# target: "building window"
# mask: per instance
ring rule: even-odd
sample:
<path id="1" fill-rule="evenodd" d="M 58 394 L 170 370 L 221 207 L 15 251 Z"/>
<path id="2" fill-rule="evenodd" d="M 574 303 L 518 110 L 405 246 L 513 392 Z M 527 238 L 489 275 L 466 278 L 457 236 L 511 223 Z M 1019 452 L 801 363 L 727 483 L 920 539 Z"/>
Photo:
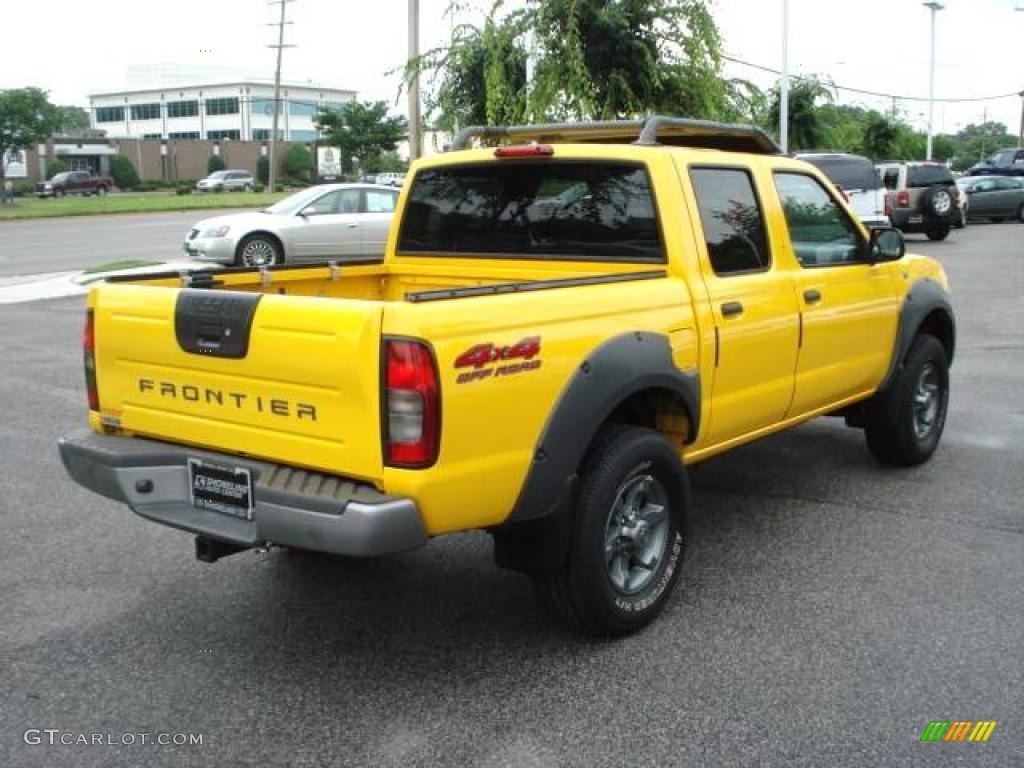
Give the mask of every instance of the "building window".
<path id="1" fill-rule="evenodd" d="M 270 139 L 271 131 L 270 129 L 262 128 L 254 128 L 252 131 L 252 140 L 257 141 L 267 141 Z M 279 140 L 283 140 L 283 130 L 279 129 L 277 135 Z"/>
<path id="2" fill-rule="evenodd" d="M 207 130 L 207 138 L 210 140 L 239 140 L 240 136 L 240 130 Z"/>
<path id="3" fill-rule="evenodd" d="M 310 130 L 291 130 L 289 133 L 289 138 L 291 141 L 304 142 L 309 142 L 314 141 L 317 137 L 316 131 Z"/>
<path id="4" fill-rule="evenodd" d="M 298 101 L 294 100 L 289 102 L 289 114 L 293 116 L 312 117 L 317 109 L 315 102 L 309 101 Z"/>
<path id="5" fill-rule="evenodd" d="M 117 107 L 100 107 L 96 109 L 96 123 L 103 123 L 120 122 L 124 120 L 125 114 L 124 107 L 119 106 Z"/>
<path id="6" fill-rule="evenodd" d="M 253 98 L 250 104 L 250 110 L 251 114 L 256 115 L 272 116 L 274 109 L 274 99 L 257 98 Z"/>
<path id="7" fill-rule="evenodd" d="M 321 108 L 326 111 L 333 112 L 340 112 L 344 106 L 345 102 L 334 102 L 328 101 L 323 104 Z"/>
<path id="8" fill-rule="evenodd" d="M 145 104 L 130 105 L 130 115 L 132 120 L 151 120 L 160 119 L 161 115 L 161 105 L 158 103 L 149 103 Z"/>
<path id="9" fill-rule="evenodd" d="M 199 110 L 198 105 L 198 101 L 192 100 L 188 101 L 167 102 L 168 118 L 181 118 L 198 116 Z"/>
<path id="10" fill-rule="evenodd" d="M 198 131 L 187 131 L 185 132 L 169 132 L 169 138 L 172 139 L 197 140 L 201 137 Z"/>
<path id="11" fill-rule="evenodd" d="M 218 115 L 230 115 L 239 113 L 239 99 L 236 97 L 222 98 L 207 99 L 205 102 L 205 108 L 206 114 L 211 116 Z"/>
<path id="12" fill-rule="evenodd" d="M 159 133 L 147 133 L 142 136 L 143 139 L 161 139 L 162 135 Z"/>

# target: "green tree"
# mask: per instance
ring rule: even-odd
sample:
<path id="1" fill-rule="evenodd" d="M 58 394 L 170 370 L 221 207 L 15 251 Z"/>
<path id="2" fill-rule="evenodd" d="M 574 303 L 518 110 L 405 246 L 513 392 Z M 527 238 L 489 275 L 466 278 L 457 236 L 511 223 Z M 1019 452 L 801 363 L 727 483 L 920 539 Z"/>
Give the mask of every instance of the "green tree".
<path id="1" fill-rule="evenodd" d="M 818 102 L 831 102 L 833 98 L 832 90 L 826 83 L 814 76 L 792 78 L 788 96 L 788 110 L 789 123 L 788 127 L 790 151 L 802 149 L 807 150 L 824 148 L 825 133 L 818 111 Z M 777 132 L 780 123 L 781 107 L 781 98 L 777 87 L 772 92 L 771 106 L 768 113 L 770 130 Z"/>
<path id="2" fill-rule="evenodd" d="M 436 85 L 425 101 L 437 127 L 448 130 L 471 124 L 504 124 L 547 120 L 628 118 L 657 112 L 727 120 L 752 112 L 758 91 L 748 89 L 740 80 L 730 84 L 721 77 L 722 60 L 720 39 L 706 0 L 527 0 L 524 7 L 501 16 L 504 0 L 496 0 L 483 26 L 461 25 L 453 31 L 451 43 L 407 63 L 405 74 L 426 73 Z M 527 86 L 527 61 L 533 62 L 533 73 Z"/>
<path id="3" fill-rule="evenodd" d="M 407 120 L 403 117 L 388 116 L 386 102 L 353 102 L 346 102 L 339 110 L 321 110 L 316 117 L 316 122 L 323 135 L 321 142 L 339 148 L 343 171 L 347 173 L 352 171 L 352 157 L 357 158 L 360 169 L 366 169 L 382 153 L 395 151 L 399 142 L 407 137 Z"/>
<path id="4" fill-rule="evenodd" d="M 24 150 L 44 140 L 56 130 L 60 123 L 58 110 L 48 101 L 46 93 L 38 88 L 0 90 L 0 160 L 12 149 Z M 4 162 L 0 161 L 0 187 L 3 186 L 5 177 Z"/>
<path id="5" fill-rule="evenodd" d="M 61 160 L 57 159 L 47 163 L 46 168 L 46 178 L 51 179 L 59 173 L 65 172 L 69 169 L 66 164 Z"/>
<path id="6" fill-rule="evenodd" d="M 863 153 L 876 161 L 882 161 L 894 157 L 902 133 L 900 125 L 895 121 L 877 112 L 871 112 L 863 129 L 862 148 Z"/>
<path id="7" fill-rule="evenodd" d="M 116 186 L 121 189 L 131 189 L 135 187 L 139 184 L 139 177 L 135 167 L 131 160 L 124 155 L 119 154 L 111 157 L 110 166 L 111 175 Z"/>
<path id="8" fill-rule="evenodd" d="M 1017 137 L 1009 133 L 1005 125 L 999 122 L 990 121 L 979 124 L 971 124 L 959 132 L 956 137 L 958 145 L 958 155 L 963 155 L 970 159 L 970 164 L 982 161 L 997 149 L 1005 147 L 1013 147 L 1017 145 Z"/>
<path id="9" fill-rule="evenodd" d="M 284 159 L 283 166 L 285 173 L 289 177 L 308 180 L 311 173 L 315 168 L 315 164 L 312 155 L 305 145 L 299 144 L 294 144 L 289 147 Z"/>
<path id="10" fill-rule="evenodd" d="M 267 184 L 269 180 L 269 158 L 265 155 L 261 155 L 257 161 L 257 180 L 263 184 Z"/>
<path id="11" fill-rule="evenodd" d="M 88 112 L 83 108 L 75 106 L 57 106 L 60 117 L 60 122 L 58 130 L 62 132 L 80 131 L 89 128 L 90 125 Z"/>
<path id="12" fill-rule="evenodd" d="M 211 154 L 208 160 L 207 167 L 207 172 L 212 173 L 219 171 L 224 170 L 226 166 L 223 157 L 219 154 Z"/>

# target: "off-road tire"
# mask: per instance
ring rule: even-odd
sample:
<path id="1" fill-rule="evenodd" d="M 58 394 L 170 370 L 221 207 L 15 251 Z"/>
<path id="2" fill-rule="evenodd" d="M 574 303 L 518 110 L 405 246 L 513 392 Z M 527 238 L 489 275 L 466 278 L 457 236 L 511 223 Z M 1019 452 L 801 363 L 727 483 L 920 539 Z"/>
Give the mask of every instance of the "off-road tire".
<path id="1" fill-rule="evenodd" d="M 583 463 L 579 488 L 576 495 L 571 539 L 565 564 L 557 573 L 539 578 L 539 584 L 548 601 L 571 627 L 584 634 L 599 637 L 621 635 L 641 629 L 661 612 L 676 582 L 682 564 L 685 520 L 691 504 L 686 473 L 677 448 L 658 432 L 640 427 L 612 424 L 601 429 Z M 649 477 L 653 478 L 667 502 L 664 519 L 664 547 L 659 560 L 644 568 L 641 577 L 648 580 L 637 593 L 625 593 L 613 584 L 612 565 L 608 555 L 609 520 L 613 520 L 624 490 Z"/>
<path id="2" fill-rule="evenodd" d="M 899 466 L 915 466 L 928 460 L 937 448 L 942 434 L 948 409 L 949 387 L 948 361 L 945 349 L 939 339 L 927 334 L 920 334 L 913 342 L 895 379 L 886 392 L 876 397 L 869 405 L 865 428 L 867 443 L 870 452 L 882 463 Z M 930 426 L 922 433 L 922 382 L 929 378 L 924 372 L 930 370 L 936 389 L 935 411 L 928 420 Z"/>
<path id="3" fill-rule="evenodd" d="M 935 221 L 948 222 L 952 219 L 954 210 L 956 206 L 952 195 L 948 189 L 940 185 L 932 185 L 922 192 L 920 203 L 920 209 L 923 216 L 927 219 Z"/>
<path id="4" fill-rule="evenodd" d="M 997 216 L 999 217 L 991 217 L 989 218 L 990 222 L 997 224 L 1002 223 L 1005 219 L 1005 217 Z"/>
<path id="5" fill-rule="evenodd" d="M 946 226 L 934 227 L 927 229 L 925 233 L 929 240 L 936 241 L 942 241 L 946 239 L 950 232 L 950 228 L 947 224 Z"/>

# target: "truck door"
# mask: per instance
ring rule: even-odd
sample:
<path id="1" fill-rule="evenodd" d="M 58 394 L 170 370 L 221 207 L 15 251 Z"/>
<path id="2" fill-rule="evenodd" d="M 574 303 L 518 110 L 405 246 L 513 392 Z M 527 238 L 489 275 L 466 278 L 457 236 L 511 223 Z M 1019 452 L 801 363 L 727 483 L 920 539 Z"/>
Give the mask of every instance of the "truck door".
<path id="1" fill-rule="evenodd" d="M 773 177 L 788 229 L 788 244 L 799 267 L 795 274 L 797 298 L 800 305 L 802 331 L 794 399 L 788 415 L 796 416 L 872 390 L 882 379 L 888 367 L 894 345 L 900 299 L 894 273 L 901 266 L 895 263 L 872 264 L 867 259 L 867 242 L 846 211 L 816 177 L 797 170 L 775 170 Z"/>
<path id="2" fill-rule="evenodd" d="M 704 237 L 701 250 L 701 269 L 711 305 L 715 326 L 716 343 L 710 422 L 704 434 L 709 445 L 740 437 L 782 420 L 792 399 L 798 344 L 798 310 L 790 271 L 780 268 L 769 247 L 762 208 L 750 172 L 746 168 L 719 166 L 691 166 L 689 171 Z"/>

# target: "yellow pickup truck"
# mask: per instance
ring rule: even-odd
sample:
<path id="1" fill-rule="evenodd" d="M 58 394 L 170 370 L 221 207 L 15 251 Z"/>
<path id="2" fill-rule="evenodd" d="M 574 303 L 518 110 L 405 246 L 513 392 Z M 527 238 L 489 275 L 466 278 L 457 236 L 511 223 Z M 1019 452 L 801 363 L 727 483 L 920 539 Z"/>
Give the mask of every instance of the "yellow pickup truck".
<path id="1" fill-rule="evenodd" d="M 60 440 L 61 459 L 74 480 L 151 520 L 196 534 L 196 554 L 203 561 L 271 544 L 356 557 L 409 551 L 444 533 L 483 529 L 493 536 L 497 564 L 533 575 L 565 619 L 584 632 L 606 636 L 634 631 L 659 614 L 679 574 L 690 498 L 684 466 L 817 416 L 837 415 L 866 432 L 868 449 L 887 464 L 915 465 L 930 458 L 944 429 L 955 331 L 946 275 L 931 259 L 908 255 L 896 230 L 866 230 L 815 167 L 783 155 L 766 135 L 753 128 L 654 116 L 640 121 L 466 129 L 447 153 L 416 162 L 403 190 L 383 261 L 181 273 L 114 279 L 90 291 L 83 339 L 90 429 Z"/>

